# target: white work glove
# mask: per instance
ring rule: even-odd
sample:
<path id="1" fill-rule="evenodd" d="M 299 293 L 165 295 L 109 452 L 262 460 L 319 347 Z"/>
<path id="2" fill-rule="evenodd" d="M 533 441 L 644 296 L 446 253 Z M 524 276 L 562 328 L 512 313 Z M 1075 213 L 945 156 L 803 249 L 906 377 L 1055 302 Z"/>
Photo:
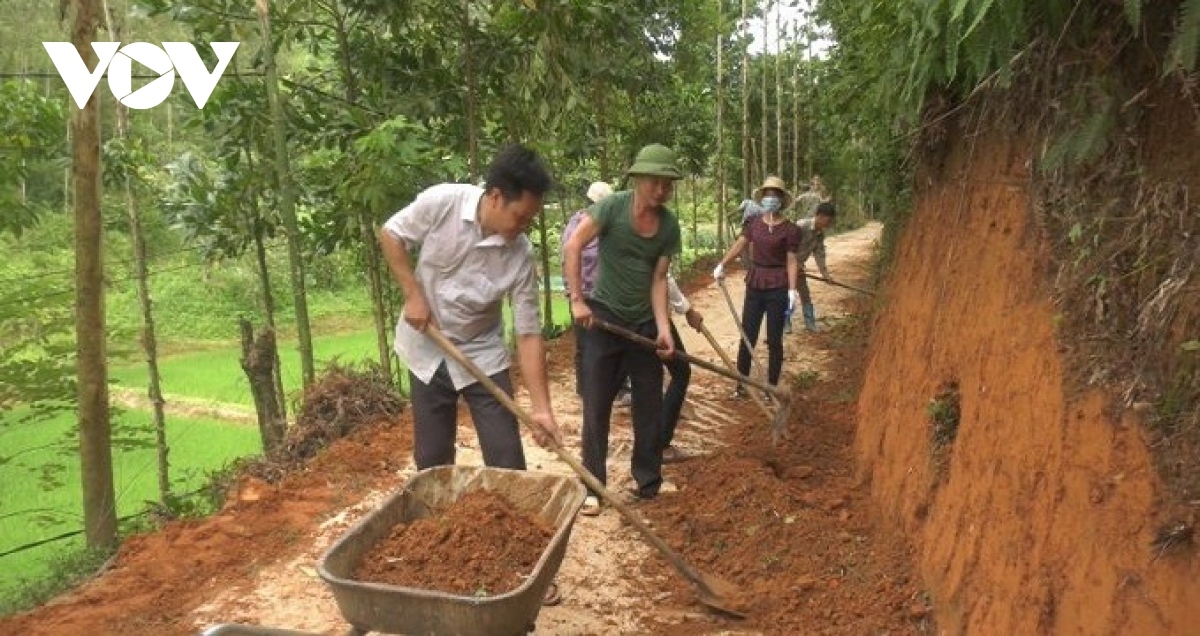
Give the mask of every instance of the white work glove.
<path id="1" fill-rule="evenodd" d="M 712 273 L 713 278 L 718 281 L 722 280 L 724 276 L 724 270 L 723 263 L 719 263 L 714 269 Z"/>
<path id="2" fill-rule="evenodd" d="M 797 290 L 793 289 L 788 291 L 789 306 L 788 304 L 788 313 L 794 313 L 795 304 L 799 295 Z"/>

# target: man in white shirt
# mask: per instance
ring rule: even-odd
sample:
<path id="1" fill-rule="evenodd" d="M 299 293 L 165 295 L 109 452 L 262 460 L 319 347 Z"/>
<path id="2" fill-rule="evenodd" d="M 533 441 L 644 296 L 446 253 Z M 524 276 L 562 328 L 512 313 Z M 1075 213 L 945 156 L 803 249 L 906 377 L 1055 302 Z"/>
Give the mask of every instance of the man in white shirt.
<path id="1" fill-rule="evenodd" d="M 517 419 L 463 367 L 445 356 L 438 346 L 422 333 L 429 324 L 436 324 L 457 347 L 511 396 L 514 391 L 508 370 L 511 363 L 503 335 L 502 303 L 507 295 L 512 306 L 518 363 L 533 406 L 532 416 L 540 430 L 533 430 L 535 441 L 543 445 L 561 436 L 551 409 L 539 310 L 536 268 L 526 230 L 542 209 L 544 193 L 551 187 L 552 180 L 534 151 L 514 144 L 502 150 L 489 167 L 483 187 L 461 184 L 441 184 L 427 189 L 385 223 L 379 233 L 380 245 L 395 280 L 404 293 L 405 304 L 396 328 L 395 349 L 409 368 L 414 424 L 414 458 L 418 469 L 454 463 L 457 405 L 460 394 L 467 400 L 486 465 L 524 470 L 525 461 Z M 410 263 L 409 252 L 418 252 L 415 269 Z"/>

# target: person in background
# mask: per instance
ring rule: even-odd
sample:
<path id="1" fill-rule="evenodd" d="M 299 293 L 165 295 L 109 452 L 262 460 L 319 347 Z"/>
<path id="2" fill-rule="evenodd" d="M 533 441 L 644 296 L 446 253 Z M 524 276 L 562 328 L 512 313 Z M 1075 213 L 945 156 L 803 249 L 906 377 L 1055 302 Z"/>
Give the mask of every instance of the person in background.
<path id="1" fill-rule="evenodd" d="M 797 249 L 797 259 L 800 264 L 800 272 L 796 288 L 799 294 L 806 331 L 813 332 L 818 331 L 815 310 L 803 266 L 810 256 L 814 259 L 821 276 L 827 280 L 834 281 L 826 266 L 826 252 L 824 242 L 825 230 L 833 225 L 836 215 L 836 205 L 831 201 L 822 201 L 817 205 L 814 216 L 798 220 L 796 224 L 799 231 L 799 245 Z"/>
<path id="2" fill-rule="evenodd" d="M 805 185 L 803 191 L 796 197 L 795 212 L 796 219 L 811 217 L 815 215 L 818 204 L 826 199 L 822 179 L 817 175 L 813 175 L 810 180 L 809 184 Z"/>
<path id="3" fill-rule="evenodd" d="M 576 323 L 588 329 L 585 335 L 582 446 L 583 464 L 602 484 L 607 482 L 608 442 L 613 404 L 624 369 L 632 378 L 631 420 L 634 436 L 630 470 L 636 485 L 632 494 L 641 499 L 654 498 L 661 488 L 663 383 L 663 359 L 670 359 L 676 348 L 668 312 L 667 276 L 671 259 L 681 252 L 681 232 L 678 220 L 666 205 L 673 192 L 675 181 L 682 178 L 673 150 L 657 143 L 641 148 L 627 174 L 632 179 L 632 190 L 617 192 L 591 207 L 567 243 L 565 253 L 567 284 L 571 289 L 571 311 Z M 599 236 L 598 272 L 591 298 L 581 292 L 583 247 Z M 616 334 L 594 327 L 594 316 L 656 341 L 659 354 Z M 580 512 L 591 516 L 600 512 L 598 494 L 592 492 Z"/>
<path id="4" fill-rule="evenodd" d="M 595 282 L 598 259 L 599 243 L 598 239 L 594 239 L 583 247 L 581 254 L 581 269 L 580 290 L 584 297 L 591 297 Z M 584 329 L 578 325 L 573 325 L 575 341 L 576 394 L 582 396 L 584 365 Z M 562 232 L 560 254 L 565 254 L 565 247 L 587 212 L 587 207 L 574 212 Z M 613 193 L 612 187 L 606 182 L 598 181 L 591 184 L 586 193 L 587 198 L 593 205 Z M 564 282 L 565 292 L 570 299 L 572 288 Z M 567 280 L 564 257 L 564 281 Z"/>
<path id="5" fill-rule="evenodd" d="M 742 313 L 742 328 L 751 347 L 756 344 L 764 316 L 767 324 L 768 364 L 768 382 L 773 385 L 778 384 L 783 362 L 783 331 L 786 313 L 794 308 L 797 295 L 796 287 L 799 268 L 796 252 L 800 239 L 798 228 L 780 212 L 790 205 L 792 198 L 781 178 L 771 176 L 755 191 L 754 196 L 766 212 L 750 219 L 743 227 L 741 234 L 714 269 L 713 278 L 719 281 L 723 279 L 725 266 L 749 246 L 752 262 L 746 276 L 746 289 Z M 737 368 L 742 375 L 749 375 L 752 359 L 750 348 L 743 342 L 738 345 Z M 743 396 L 746 389 L 739 383 L 736 395 Z"/>
<path id="6" fill-rule="evenodd" d="M 764 210 L 756 197 L 752 196 L 744 200 L 740 203 L 737 209 L 741 214 L 741 222 L 743 226 L 752 218 L 763 214 Z M 750 254 L 748 251 L 741 254 L 741 262 L 743 269 L 749 270 L 751 263 Z"/>

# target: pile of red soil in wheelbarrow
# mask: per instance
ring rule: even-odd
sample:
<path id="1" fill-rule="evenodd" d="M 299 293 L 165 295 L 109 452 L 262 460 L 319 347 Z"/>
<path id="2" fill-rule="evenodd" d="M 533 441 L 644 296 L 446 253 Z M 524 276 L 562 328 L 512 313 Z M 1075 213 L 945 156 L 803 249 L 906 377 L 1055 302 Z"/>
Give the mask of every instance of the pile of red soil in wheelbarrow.
<path id="1" fill-rule="evenodd" d="M 512 506 L 503 496 L 488 490 L 470 491 L 435 515 L 397 526 L 387 538 L 374 545 L 364 556 L 355 573 L 356 580 L 404 587 L 435 590 L 470 596 L 488 596 L 505 593 L 518 587 L 532 572 L 555 529 L 535 516 L 523 513 Z"/>

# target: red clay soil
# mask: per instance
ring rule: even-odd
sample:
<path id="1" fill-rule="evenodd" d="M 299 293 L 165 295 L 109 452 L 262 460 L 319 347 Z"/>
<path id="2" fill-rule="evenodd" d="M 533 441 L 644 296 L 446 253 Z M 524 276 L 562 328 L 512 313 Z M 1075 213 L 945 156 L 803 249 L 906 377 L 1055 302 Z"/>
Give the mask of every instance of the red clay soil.
<path id="1" fill-rule="evenodd" d="M 554 528 L 532 515 L 522 513 L 502 496 L 492 491 L 476 490 L 465 494 L 442 510 L 437 510 L 430 516 L 397 526 L 390 535 L 367 551 L 355 572 L 355 580 L 465 595 L 492 596 L 515 590 L 530 575 L 554 533 Z"/>
<path id="2" fill-rule="evenodd" d="M 917 208 L 900 243 L 886 291 L 887 306 L 872 329 L 871 350 L 858 409 L 859 432 L 856 447 L 877 506 L 913 539 L 921 574 L 932 595 L 938 625 L 951 634 L 1200 634 L 1200 561 L 1191 549 L 1165 554 L 1153 544 L 1167 516 L 1142 427 L 1132 412 L 1115 415 L 1105 407 L 1109 400 L 1098 388 L 1077 396 L 1064 389 L 1063 344 L 1056 339 L 1056 309 L 1045 290 L 1047 247 L 1032 216 L 1028 170 L 1034 150 L 1011 136 L 988 133 L 972 136 L 977 149 L 961 146 L 951 152 L 941 179 L 917 179 L 931 185 L 917 193 Z M 938 476 L 930 430 L 929 402 L 948 381 L 959 385 L 962 412 L 944 474 Z"/>
<path id="3" fill-rule="evenodd" d="M 644 592 L 685 618 L 681 623 L 654 625 L 651 633 L 678 635 L 744 630 L 768 634 L 936 634 L 920 584 L 909 577 L 911 553 L 900 537 L 887 531 L 888 522 L 869 513 L 869 487 L 856 477 L 851 453 L 856 424 L 854 406 L 866 336 L 862 321 L 851 319 L 825 334 L 803 336 L 799 346 L 827 348 L 832 357 L 831 372 L 808 391 L 797 391 L 787 436 L 774 448 L 757 409 L 749 400 L 736 405 L 745 416 L 722 436 L 728 447 L 696 460 L 667 466 L 666 477 L 680 488 L 639 506 L 670 546 L 678 546 L 688 562 L 706 574 L 716 575 L 739 587 L 748 616 L 745 620 L 725 619 L 697 611 L 694 590 L 659 558 L 643 565 L 644 580 L 666 583 L 645 586 Z"/>

